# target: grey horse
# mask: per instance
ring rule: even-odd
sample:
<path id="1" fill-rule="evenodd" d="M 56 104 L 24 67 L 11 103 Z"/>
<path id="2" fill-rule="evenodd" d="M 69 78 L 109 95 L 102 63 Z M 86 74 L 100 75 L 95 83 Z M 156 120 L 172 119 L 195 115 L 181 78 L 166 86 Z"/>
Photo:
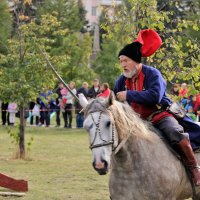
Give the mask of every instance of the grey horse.
<path id="1" fill-rule="evenodd" d="M 191 183 L 186 172 L 185 168 L 180 160 L 174 155 L 170 149 L 160 137 L 152 131 L 152 126 L 140 119 L 138 115 L 127 105 L 111 99 L 107 100 L 101 99 L 94 99 L 86 107 L 84 111 L 85 117 L 84 124 L 84 128 L 88 131 L 89 135 L 90 147 L 92 151 L 93 159 L 93 168 L 101 175 L 106 174 L 110 169 L 109 192 L 112 200 L 181 200 L 193 197 L 194 200 L 200 199 L 200 188 L 195 188 L 196 192 L 196 196 L 194 197 Z M 198 158 L 199 161 L 199 155 L 195 154 Z"/>

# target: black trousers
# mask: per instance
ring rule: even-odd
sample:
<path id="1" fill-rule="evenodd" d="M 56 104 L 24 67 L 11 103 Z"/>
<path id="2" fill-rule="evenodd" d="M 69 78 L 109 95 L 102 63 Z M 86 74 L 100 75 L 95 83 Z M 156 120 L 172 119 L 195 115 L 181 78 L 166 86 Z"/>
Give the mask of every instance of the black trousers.
<path id="1" fill-rule="evenodd" d="M 1 106 L 2 112 L 2 124 L 5 125 L 7 121 L 8 126 L 10 124 L 9 121 L 9 112 L 7 112 L 8 104 L 9 103 L 3 103 L 3 101 Z"/>
<path id="2" fill-rule="evenodd" d="M 51 114 L 49 110 L 48 110 L 44 112 L 44 121 L 46 122 L 46 126 L 49 126 L 50 124 L 50 114 Z"/>
<path id="3" fill-rule="evenodd" d="M 158 123 L 154 124 L 154 125 L 157 129 L 161 130 L 164 136 L 169 142 L 172 145 L 179 143 L 182 139 L 187 138 L 189 139 L 189 137 L 188 133 L 185 133 L 183 128 L 174 117 L 170 116 L 165 118 L 164 118 L 159 121 Z"/>
<path id="4" fill-rule="evenodd" d="M 57 126 L 60 126 L 60 108 L 57 107 L 56 110 L 56 120 Z"/>
<path id="5" fill-rule="evenodd" d="M 38 125 L 39 123 L 39 116 L 32 116 L 30 118 L 30 124 L 33 125 L 34 117 L 35 117 L 35 124 Z"/>
<path id="6" fill-rule="evenodd" d="M 66 104 L 65 108 L 65 112 L 63 112 L 64 123 L 64 127 L 71 127 L 72 123 L 72 104 Z"/>

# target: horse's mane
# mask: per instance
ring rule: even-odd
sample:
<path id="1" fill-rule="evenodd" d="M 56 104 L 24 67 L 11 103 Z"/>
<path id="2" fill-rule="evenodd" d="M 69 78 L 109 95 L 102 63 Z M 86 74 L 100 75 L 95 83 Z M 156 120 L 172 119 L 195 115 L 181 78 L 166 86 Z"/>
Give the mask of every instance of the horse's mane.
<path id="1" fill-rule="evenodd" d="M 127 138 L 132 135 L 133 136 L 139 137 L 148 140 L 152 141 L 152 136 L 151 132 L 149 128 L 149 123 L 146 122 L 141 119 L 138 114 L 133 111 L 131 107 L 127 104 L 122 103 L 115 100 L 113 100 L 112 104 L 108 106 L 108 102 L 103 99 L 99 98 L 91 101 L 88 105 L 84 111 L 85 117 L 90 113 L 97 112 L 104 112 L 110 114 L 114 121 L 120 140 Z"/>
<path id="2" fill-rule="evenodd" d="M 120 139 L 123 139 L 128 137 L 132 135 L 140 138 L 146 139 L 151 141 L 152 140 L 152 136 L 150 128 L 150 123 L 147 122 L 141 119 L 137 113 L 133 111 L 133 109 L 127 104 L 122 103 L 117 101 L 114 101 L 110 108 L 109 108 L 115 121 L 115 123 Z"/>

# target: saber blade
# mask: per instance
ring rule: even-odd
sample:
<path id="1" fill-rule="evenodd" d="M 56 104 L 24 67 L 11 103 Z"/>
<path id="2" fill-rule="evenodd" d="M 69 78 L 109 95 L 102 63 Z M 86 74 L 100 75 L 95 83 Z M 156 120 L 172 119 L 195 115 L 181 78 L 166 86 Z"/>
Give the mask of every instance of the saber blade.
<path id="1" fill-rule="evenodd" d="M 38 48 L 42 56 L 46 62 L 47 64 L 52 70 L 56 76 L 59 80 L 59 82 L 60 80 L 63 84 L 68 90 L 73 97 L 79 102 L 79 98 L 75 95 L 69 87 L 64 81 L 61 77 L 56 70 L 47 57 L 40 47 L 38 45 Z"/>

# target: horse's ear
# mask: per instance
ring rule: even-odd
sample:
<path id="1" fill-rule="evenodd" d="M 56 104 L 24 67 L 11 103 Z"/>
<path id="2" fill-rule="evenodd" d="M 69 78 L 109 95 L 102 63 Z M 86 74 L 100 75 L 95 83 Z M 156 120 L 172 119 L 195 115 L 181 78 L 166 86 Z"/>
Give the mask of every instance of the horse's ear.
<path id="1" fill-rule="evenodd" d="M 111 105 L 113 105 L 115 98 L 116 100 L 114 92 L 112 91 L 111 90 L 110 95 L 108 99 L 108 103 L 109 107 Z"/>
<path id="2" fill-rule="evenodd" d="M 80 93 L 79 95 L 78 93 L 79 98 L 79 102 L 82 107 L 85 108 L 86 108 L 86 107 L 88 104 L 88 100 L 86 98 L 83 94 L 84 93 Z"/>

